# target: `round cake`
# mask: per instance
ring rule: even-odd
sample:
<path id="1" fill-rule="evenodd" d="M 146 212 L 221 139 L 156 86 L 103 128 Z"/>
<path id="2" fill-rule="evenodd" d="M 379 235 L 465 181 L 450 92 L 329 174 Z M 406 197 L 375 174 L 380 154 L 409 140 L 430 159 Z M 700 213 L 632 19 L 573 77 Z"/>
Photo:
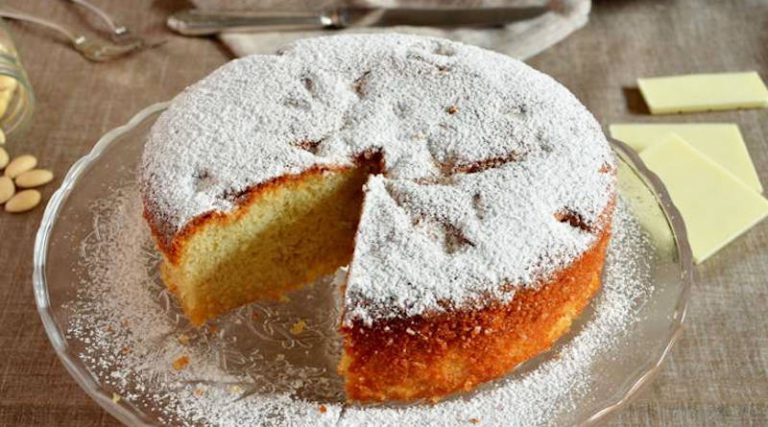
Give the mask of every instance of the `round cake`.
<path id="1" fill-rule="evenodd" d="M 345 351 L 338 370 L 345 377 L 348 399 L 359 401 L 435 399 L 500 376 L 551 346 L 569 327 L 599 288 L 615 198 L 615 163 L 609 146 L 596 120 L 569 91 L 549 77 L 507 56 L 442 39 L 390 34 L 330 36 L 299 41 L 271 55 L 255 55 L 230 62 L 178 96 L 153 126 L 144 151 L 141 178 L 146 218 L 164 258 L 162 276 L 193 324 L 199 325 L 227 311 L 259 299 L 276 298 L 347 265 L 341 323 Z"/>

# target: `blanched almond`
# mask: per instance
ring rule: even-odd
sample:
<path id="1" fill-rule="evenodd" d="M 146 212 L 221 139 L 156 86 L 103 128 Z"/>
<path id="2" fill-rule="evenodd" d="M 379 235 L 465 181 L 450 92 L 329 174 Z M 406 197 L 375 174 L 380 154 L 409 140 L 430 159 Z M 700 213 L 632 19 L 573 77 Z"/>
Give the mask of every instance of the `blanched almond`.
<path id="1" fill-rule="evenodd" d="M 6 150 L 1 147 L 0 148 L 0 169 L 4 168 L 8 165 L 9 161 L 9 156 Z"/>
<path id="2" fill-rule="evenodd" d="M 0 77 L 0 90 L 4 91 L 7 90 L 11 91 L 15 90 L 18 85 L 18 81 L 14 78 L 9 76 L 3 75 L 1 76 Z"/>
<path id="3" fill-rule="evenodd" d="M 0 117 L 4 116 L 13 98 L 15 92 L 11 89 L 0 89 Z"/>
<path id="4" fill-rule="evenodd" d="M 40 203 L 41 197 L 41 193 L 36 190 L 24 190 L 13 196 L 5 205 L 5 211 L 12 213 L 18 213 L 27 211 L 32 209 Z"/>
<path id="5" fill-rule="evenodd" d="M 0 176 L 0 205 L 12 198 L 15 192 L 15 188 L 11 179 L 4 176 Z"/>
<path id="6" fill-rule="evenodd" d="M 54 176 L 51 171 L 44 169 L 35 169 L 19 174 L 15 179 L 15 184 L 20 188 L 32 188 L 46 184 L 52 181 Z"/>
<path id="7" fill-rule="evenodd" d="M 34 156 L 27 154 L 15 158 L 9 163 L 5 169 L 4 175 L 13 178 L 25 172 L 33 169 L 37 164 L 37 160 Z"/>

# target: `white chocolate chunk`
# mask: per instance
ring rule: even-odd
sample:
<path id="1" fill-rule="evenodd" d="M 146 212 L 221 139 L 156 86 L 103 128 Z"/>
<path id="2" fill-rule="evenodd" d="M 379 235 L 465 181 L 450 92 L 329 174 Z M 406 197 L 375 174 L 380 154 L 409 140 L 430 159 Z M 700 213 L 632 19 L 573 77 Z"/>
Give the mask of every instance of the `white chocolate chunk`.
<path id="1" fill-rule="evenodd" d="M 735 175 L 743 182 L 756 191 L 762 192 L 763 188 L 737 124 L 728 123 L 678 123 L 676 124 L 614 124 L 609 127 L 611 137 L 626 143 L 635 150 L 639 152 L 662 141 L 671 133 L 677 134 L 694 148 Z"/>
<path id="2" fill-rule="evenodd" d="M 662 114 L 747 108 L 763 108 L 768 107 L 768 90 L 758 74 L 754 72 L 736 73 L 698 74 L 638 79 L 638 86 L 652 114 Z"/>
<path id="3" fill-rule="evenodd" d="M 760 221 L 768 214 L 768 201 L 728 171 L 695 149 L 678 136 L 672 134 L 664 141 L 654 145 L 641 152 L 640 156 L 650 169 L 659 176 L 664 183 L 674 203 L 678 208 L 685 222 L 694 260 L 697 264 L 702 262 Z"/>

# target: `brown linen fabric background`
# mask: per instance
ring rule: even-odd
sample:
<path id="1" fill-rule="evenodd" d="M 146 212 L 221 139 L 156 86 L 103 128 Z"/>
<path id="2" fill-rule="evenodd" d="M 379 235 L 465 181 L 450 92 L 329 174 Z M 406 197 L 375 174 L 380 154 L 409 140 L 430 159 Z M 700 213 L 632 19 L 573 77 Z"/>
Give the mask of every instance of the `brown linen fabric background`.
<path id="1" fill-rule="evenodd" d="M 631 89 L 637 77 L 692 72 L 755 70 L 768 80 L 768 0 L 596 0 L 589 24 L 562 42 L 527 62 L 563 82 L 588 106 L 603 125 L 619 122 L 729 121 L 739 123 L 764 186 L 768 187 L 768 109 L 651 118 L 643 113 Z M 698 280 L 693 291 L 686 331 L 654 382 L 640 393 L 631 405 L 607 421 L 607 425 L 751 425 L 768 426 L 768 221 L 764 221 L 697 269 Z M 85 154 L 105 131 L 124 123 L 144 106 L 168 99 L 230 58 L 228 51 L 212 40 L 175 37 L 164 31 L 163 20 L 168 12 L 185 6 L 177 0 L 137 0 L 129 2 L 93 0 L 138 32 L 170 40 L 163 46 L 114 63 L 98 64 L 86 62 L 49 31 L 16 23 L 10 25 L 40 101 L 33 125 L 23 140 L 11 140 L 7 147 L 13 156 L 29 151 L 57 173 L 57 179 L 43 190 L 46 200 L 74 161 Z M 0 425 L 43 426 L 112 426 L 118 423 L 88 398 L 71 379 L 51 349 L 35 309 L 31 283 L 33 239 L 43 212 L 42 207 L 21 216 L 0 212 Z M 90 15 L 61 0 L 7 0 L 5 4 L 79 28 L 86 28 Z"/>

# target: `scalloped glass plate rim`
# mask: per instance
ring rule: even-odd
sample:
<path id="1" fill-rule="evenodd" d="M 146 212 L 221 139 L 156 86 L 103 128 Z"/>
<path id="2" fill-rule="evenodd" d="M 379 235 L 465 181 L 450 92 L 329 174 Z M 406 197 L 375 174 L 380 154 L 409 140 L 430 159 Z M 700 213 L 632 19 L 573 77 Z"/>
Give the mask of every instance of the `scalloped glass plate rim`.
<path id="1" fill-rule="evenodd" d="M 108 395 L 80 363 L 66 355 L 66 341 L 51 313 L 45 270 L 50 232 L 61 208 L 83 173 L 104 154 L 107 148 L 121 136 L 129 132 L 151 115 L 158 113 L 167 108 L 170 102 L 161 102 L 146 107 L 130 119 L 126 124 L 113 129 L 102 136 L 89 153 L 75 162 L 66 175 L 61 185 L 50 198 L 35 239 L 33 259 L 33 285 L 36 305 L 48 337 L 57 355 L 67 370 L 85 392 L 105 410 L 120 421 L 128 425 L 147 424 L 134 413 L 113 401 L 112 396 Z M 681 335 L 693 280 L 692 259 L 685 226 L 681 216 L 660 179 L 648 168 L 631 148 L 620 141 L 609 139 L 614 150 L 633 170 L 653 193 L 665 216 L 674 237 L 681 268 L 682 291 L 678 301 L 672 327 L 666 338 L 667 343 L 648 365 L 626 382 L 630 385 L 623 394 L 581 422 L 580 425 L 593 425 L 628 404 L 638 391 L 655 377 L 667 356 Z"/>

